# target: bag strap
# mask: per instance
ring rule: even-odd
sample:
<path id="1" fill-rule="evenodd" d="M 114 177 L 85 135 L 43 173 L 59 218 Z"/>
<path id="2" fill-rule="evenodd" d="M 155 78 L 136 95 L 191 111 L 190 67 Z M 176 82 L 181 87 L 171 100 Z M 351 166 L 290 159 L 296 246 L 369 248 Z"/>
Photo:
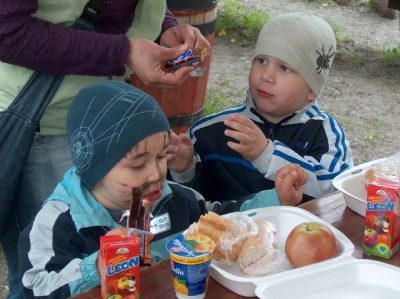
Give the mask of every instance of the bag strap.
<path id="1" fill-rule="evenodd" d="M 26 120 L 34 125 L 37 124 L 38 129 L 39 131 L 39 122 L 44 112 L 60 85 L 65 75 L 58 75 L 38 72 L 34 72 L 30 78 L 16 98 L 12 103 L 8 109 L 13 111 L 18 114 L 23 115 Z M 88 31 L 92 31 L 96 22 L 97 22 L 102 13 L 106 0 L 90 0 L 85 6 L 81 16 L 74 23 L 72 27 L 78 29 Z"/>
<path id="2" fill-rule="evenodd" d="M 85 20 L 93 24 L 93 25 L 97 22 L 100 17 L 105 6 L 106 1 L 104 0 L 90 0 L 85 6 L 83 11 L 80 17 L 80 19 Z"/>

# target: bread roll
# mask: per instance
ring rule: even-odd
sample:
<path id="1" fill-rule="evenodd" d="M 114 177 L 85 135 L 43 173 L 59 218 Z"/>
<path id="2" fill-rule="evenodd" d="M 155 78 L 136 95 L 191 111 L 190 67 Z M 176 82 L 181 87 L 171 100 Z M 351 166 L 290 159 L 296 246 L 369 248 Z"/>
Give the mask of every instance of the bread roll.
<path id="1" fill-rule="evenodd" d="M 263 220 L 257 220 L 256 223 L 258 227 L 258 233 L 256 236 L 248 237 L 243 243 L 236 262 L 241 270 L 246 274 L 251 275 L 262 275 L 267 273 L 274 268 L 277 254 L 277 229 L 273 223 Z"/>
<path id="2" fill-rule="evenodd" d="M 367 190 L 368 186 L 368 184 L 375 180 L 375 178 L 381 178 L 392 181 L 397 182 L 399 182 L 400 180 L 397 174 L 393 169 L 389 169 L 389 167 L 380 167 L 379 165 L 371 168 L 364 173 L 363 179 L 363 183 L 366 190 Z"/>
<path id="3" fill-rule="evenodd" d="M 213 258 L 230 263 L 234 263 L 240 251 L 241 245 L 243 241 L 246 237 L 254 235 L 258 233 L 257 225 L 248 216 L 237 213 L 232 213 L 231 218 L 223 217 L 213 212 L 209 212 L 205 215 L 201 216 L 198 222 L 191 225 L 188 230 L 188 233 L 195 233 L 205 235 L 212 239 L 217 244 L 213 254 Z"/>

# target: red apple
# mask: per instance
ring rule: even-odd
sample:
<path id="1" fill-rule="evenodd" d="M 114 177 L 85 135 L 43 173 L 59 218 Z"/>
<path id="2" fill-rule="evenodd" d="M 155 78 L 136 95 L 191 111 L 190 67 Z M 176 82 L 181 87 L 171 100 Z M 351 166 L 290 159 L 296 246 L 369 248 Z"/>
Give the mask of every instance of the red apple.
<path id="1" fill-rule="evenodd" d="M 364 244 L 368 247 L 373 246 L 373 244 L 375 236 L 375 230 L 371 228 L 366 228 L 364 232 Z"/>
<path id="2" fill-rule="evenodd" d="M 325 224 L 318 222 L 305 222 L 294 227 L 287 237 L 285 245 L 285 252 L 288 259 L 292 266 L 296 268 L 323 261 L 338 255 L 338 248 L 336 239 L 333 233 Z"/>

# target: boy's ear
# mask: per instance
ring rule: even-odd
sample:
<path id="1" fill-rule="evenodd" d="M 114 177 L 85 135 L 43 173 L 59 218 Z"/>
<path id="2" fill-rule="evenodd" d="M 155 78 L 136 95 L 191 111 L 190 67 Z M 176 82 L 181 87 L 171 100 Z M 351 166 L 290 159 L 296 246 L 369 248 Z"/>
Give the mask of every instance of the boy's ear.
<path id="1" fill-rule="evenodd" d="M 308 102 L 314 101 L 317 97 L 314 92 L 310 91 L 307 97 Z"/>

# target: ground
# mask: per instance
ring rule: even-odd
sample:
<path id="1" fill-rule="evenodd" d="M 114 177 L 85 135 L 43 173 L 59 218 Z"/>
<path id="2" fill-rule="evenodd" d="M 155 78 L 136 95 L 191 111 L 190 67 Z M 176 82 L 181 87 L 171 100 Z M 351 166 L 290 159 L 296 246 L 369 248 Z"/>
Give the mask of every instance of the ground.
<path id="1" fill-rule="evenodd" d="M 400 138 L 397 139 L 399 126 L 397 122 L 400 111 L 400 77 L 399 66 L 385 66 L 380 59 L 382 49 L 392 48 L 400 44 L 399 19 L 391 20 L 381 17 L 364 5 L 355 5 L 347 7 L 333 4 L 326 6 L 312 2 L 300 0 L 296 1 L 288 0 L 249 0 L 237 2 L 245 3 L 248 8 L 262 8 L 271 16 L 287 12 L 308 10 L 338 26 L 341 33 L 348 41 L 340 44 L 330 72 L 327 84 L 318 102 L 321 109 L 326 111 L 338 119 L 342 123 L 352 147 L 355 165 L 391 155 L 400 150 Z M 232 43 L 227 39 L 217 37 L 214 46 L 208 86 L 209 92 L 214 93 L 222 92 L 234 103 L 242 102 L 245 96 L 248 75 L 253 46 L 243 46 L 239 44 Z M 7 291 L 7 283 L 6 279 L 7 269 L 0 247 L 0 298 L 5 298 Z M 217 5 L 222 6 L 225 1 L 220 0 Z"/>

